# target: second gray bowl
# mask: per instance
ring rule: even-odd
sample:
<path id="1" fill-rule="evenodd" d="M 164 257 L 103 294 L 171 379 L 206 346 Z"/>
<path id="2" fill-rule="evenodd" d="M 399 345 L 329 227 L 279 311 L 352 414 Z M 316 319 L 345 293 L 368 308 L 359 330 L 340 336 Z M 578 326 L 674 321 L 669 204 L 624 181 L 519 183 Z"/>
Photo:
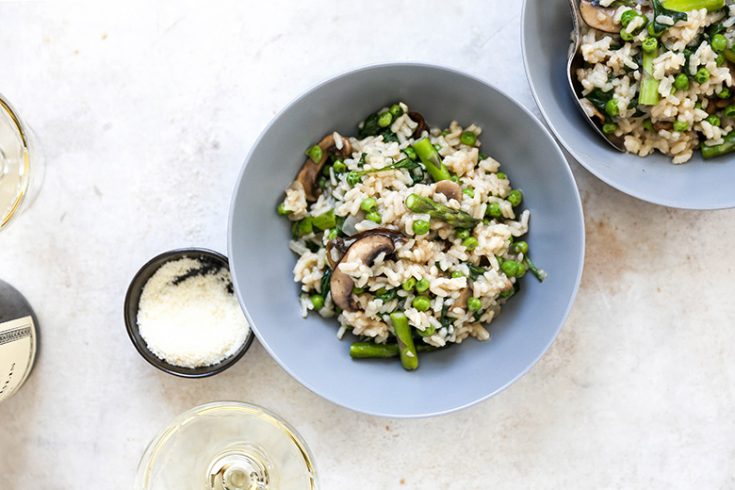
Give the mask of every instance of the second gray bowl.
<path id="1" fill-rule="evenodd" d="M 735 181 L 735 156 L 725 157 L 705 163 L 697 153 L 689 163 L 674 166 L 669 157 L 656 153 L 644 158 L 631 154 L 617 152 L 609 146 L 590 128 L 577 108 L 566 78 L 566 65 L 572 22 L 568 0 L 524 0 L 521 24 L 522 52 L 531 89 L 542 115 L 563 146 L 590 172 L 609 185 L 625 193 L 645 201 L 670 207 L 703 210 L 735 207 L 735 194 L 730 183 Z"/>
<path id="2" fill-rule="evenodd" d="M 450 69 L 417 64 L 389 64 L 354 70 L 315 87 L 283 110 L 264 131 L 249 154 L 235 188 L 230 213 L 228 252 L 235 289 L 260 342 L 281 366 L 309 389 L 336 403 L 361 412 L 394 417 L 412 417 L 434 415 L 462 408 L 495 394 L 525 373 L 545 352 L 564 323 L 576 293 L 582 269 L 584 245 L 583 220 L 579 196 L 568 164 L 549 133 L 529 111 L 487 83 Z M 337 340 L 338 322 L 311 315 L 305 321 L 300 315 L 298 288 L 291 271 L 297 259 L 288 248 L 291 227 L 276 214 L 276 207 L 304 161 L 304 149 L 330 131 L 355 134 L 357 124 L 372 112 L 397 100 L 405 101 L 412 109 L 421 112 L 431 125 L 446 127 L 453 118 L 466 125 L 474 122 L 482 126 L 483 150 L 500 161 L 514 184 L 524 190 L 524 205 L 531 210 L 529 242 L 535 260 L 549 272 L 549 278 L 542 284 L 530 278 L 524 282 L 522 291 L 506 306 L 491 327 L 493 338 L 488 342 L 469 341 L 426 357 L 418 371 L 406 373 L 397 362 L 351 361 L 348 340 Z"/>

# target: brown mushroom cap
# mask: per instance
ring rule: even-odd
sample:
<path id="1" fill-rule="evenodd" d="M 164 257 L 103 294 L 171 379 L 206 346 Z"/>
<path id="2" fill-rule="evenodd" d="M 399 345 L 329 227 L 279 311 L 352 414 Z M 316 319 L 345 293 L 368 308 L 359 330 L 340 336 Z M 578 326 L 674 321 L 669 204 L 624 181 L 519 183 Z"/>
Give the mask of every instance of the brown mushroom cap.
<path id="1" fill-rule="evenodd" d="M 389 238 L 394 242 L 402 241 L 406 239 L 405 235 L 398 231 L 385 228 L 376 228 L 357 233 L 346 239 L 339 237 L 329 241 L 326 246 L 326 257 L 331 269 L 334 270 L 345 253 L 354 241 L 364 238 L 371 235 L 381 235 Z M 335 259 L 333 255 L 335 250 L 340 258 Z"/>
<path id="2" fill-rule="evenodd" d="M 462 198 L 462 191 L 460 186 L 456 183 L 450 180 L 442 180 L 435 185 L 435 192 L 440 193 L 446 196 L 448 200 L 454 199 L 461 202 Z"/>
<path id="3" fill-rule="evenodd" d="M 412 135 L 413 138 L 417 138 L 421 136 L 421 134 L 428 128 L 423 117 L 420 113 L 416 112 L 408 112 L 407 114 L 411 120 L 417 123 L 417 126 Z"/>
<path id="4" fill-rule="evenodd" d="M 352 262 L 358 260 L 367 265 L 371 265 L 376 257 L 381 253 L 391 254 L 395 251 L 394 241 L 390 237 L 380 234 L 372 234 L 355 241 L 347 250 L 338 264 L 344 262 Z M 335 267 L 330 278 L 330 288 L 333 302 L 337 306 L 347 311 L 352 311 L 356 310 L 358 305 L 352 293 L 354 285 L 353 279 L 348 275 L 340 271 L 338 267 Z"/>
<path id="5" fill-rule="evenodd" d="M 323 138 L 318 144 L 322 151 L 322 156 L 319 162 L 315 162 L 310 158 L 307 159 L 297 175 L 296 180 L 300 182 L 304 189 L 307 201 L 311 202 L 316 201 L 320 192 L 317 185 L 317 180 L 324 164 L 327 160 L 330 154 L 336 154 L 346 158 L 351 155 L 352 151 L 351 144 L 348 138 L 342 136 L 342 150 L 337 150 L 334 136 L 331 132 Z"/>
<path id="6" fill-rule="evenodd" d="M 621 27 L 614 20 L 615 10 L 610 8 L 601 7 L 592 3 L 590 0 L 581 0 L 579 7 L 580 13 L 584 21 L 588 26 L 601 31 L 611 33 L 618 33 Z"/>

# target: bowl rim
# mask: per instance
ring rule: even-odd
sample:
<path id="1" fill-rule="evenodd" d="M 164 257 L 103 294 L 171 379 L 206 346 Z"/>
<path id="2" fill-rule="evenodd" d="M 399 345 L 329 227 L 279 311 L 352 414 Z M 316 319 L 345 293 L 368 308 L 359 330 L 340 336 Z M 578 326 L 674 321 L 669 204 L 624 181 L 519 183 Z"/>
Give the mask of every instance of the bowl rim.
<path id="1" fill-rule="evenodd" d="M 228 257 L 223 254 L 208 248 L 188 247 L 170 250 L 158 254 L 146 262 L 136 273 L 131 280 L 126 292 L 123 309 L 124 320 L 128 336 L 138 352 L 149 364 L 166 373 L 180 377 L 193 379 L 209 377 L 224 371 L 239 361 L 249 349 L 255 336 L 252 328 L 250 327 L 245 341 L 239 350 L 232 356 L 214 365 L 197 368 L 189 368 L 173 365 L 157 357 L 148 349 L 139 333 L 137 321 L 138 304 L 134 309 L 136 316 L 131 315 L 132 300 L 135 293 L 139 295 L 147 282 L 140 283 L 139 287 L 133 287 L 138 283 L 140 278 L 155 267 L 156 270 L 166 263 L 176 259 L 194 255 L 204 256 L 221 263 L 230 270 Z"/>
<path id="2" fill-rule="evenodd" d="M 316 91 L 337 80 L 347 76 L 378 69 L 391 68 L 424 68 L 446 72 L 470 79 L 496 92 L 529 117 L 549 139 L 557 154 L 565 164 L 563 170 L 571 181 L 574 190 L 573 197 L 578 212 L 580 252 L 577 263 L 577 271 L 572 290 L 560 321 L 550 339 L 547 343 L 525 368 L 521 370 L 500 387 L 482 396 L 463 404 L 442 410 L 408 414 L 364 409 L 323 394 L 284 363 L 269 344 L 263 339 L 257 326 L 249 312 L 234 273 L 232 275 L 235 292 L 252 330 L 262 346 L 281 368 L 302 385 L 317 396 L 343 408 L 367 415 L 397 419 L 408 419 L 425 418 L 444 415 L 468 408 L 486 400 L 502 392 L 530 371 L 546 353 L 557 337 L 568 318 L 575 301 L 580 286 L 586 250 L 584 212 L 577 184 L 568 161 L 553 136 L 542 122 L 529 109 L 502 90 L 486 81 L 457 69 L 430 63 L 397 61 L 367 64 L 341 71 L 317 82 L 284 105 L 271 119 L 253 142 L 245 158 L 234 184 L 229 208 L 227 245 L 229 254 L 234 262 L 233 232 L 235 204 L 237 197 L 237 192 L 243 181 L 253 154 L 273 125 L 296 104 Z"/>
<path id="3" fill-rule="evenodd" d="M 579 157 L 579 153 L 574 149 L 574 145 L 569 144 L 552 123 L 538 95 L 530 73 L 525 37 L 526 33 L 527 6 L 530 0 L 523 0 L 520 21 L 520 39 L 523 64 L 527 82 L 536 105 L 543 118 L 543 120 L 561 145 L 574 159 L 578 163 L 598 179 L 614 189 L 627 195 L 645 202 L 675 209 L 690 210 L 716 210 L 729 209 L 735 207 L 735 200 L 730 204 L 719 203 L 710 205 L 690 205 L 680 202 L 675 202 L 665 199 L 658 199 L 633 190 L 623 183 L 616 182 L 612 179 L 606 177 L 592 165 L 589 164 Z"/>

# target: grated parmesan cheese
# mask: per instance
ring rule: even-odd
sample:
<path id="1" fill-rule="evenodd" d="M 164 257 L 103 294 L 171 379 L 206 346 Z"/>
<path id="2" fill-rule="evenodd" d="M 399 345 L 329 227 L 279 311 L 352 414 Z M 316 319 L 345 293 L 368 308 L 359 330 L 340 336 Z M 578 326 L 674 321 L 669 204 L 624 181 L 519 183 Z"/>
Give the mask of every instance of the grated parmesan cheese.
<path id="1" fill-rule="evenodd" d="M 231 289 L 231 279 L 229 270 L 197 259 L 184 258 L 163 264 L 148 281 L 141 294 L 137 319 L 139 331 L 149 350 L 160 359 L 177 366 L 191 368 L 214 365 L 235 354 L 246 340 L 249 330 L 249 326 Z"/>

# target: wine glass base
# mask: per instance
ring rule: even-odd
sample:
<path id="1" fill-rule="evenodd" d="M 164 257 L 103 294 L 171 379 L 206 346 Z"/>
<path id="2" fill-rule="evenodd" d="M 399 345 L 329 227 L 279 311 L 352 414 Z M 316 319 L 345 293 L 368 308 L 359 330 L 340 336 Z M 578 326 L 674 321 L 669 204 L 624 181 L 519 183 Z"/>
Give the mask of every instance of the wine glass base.
<path id="1" fill-rule="evenodd" d="M 245 444 L 233 446 L 219 454 L 208 469 L 208 481 L 211 486 L 211 490 L 268 490 L 273 467 L 265 452 L 255 446 Z"/>

